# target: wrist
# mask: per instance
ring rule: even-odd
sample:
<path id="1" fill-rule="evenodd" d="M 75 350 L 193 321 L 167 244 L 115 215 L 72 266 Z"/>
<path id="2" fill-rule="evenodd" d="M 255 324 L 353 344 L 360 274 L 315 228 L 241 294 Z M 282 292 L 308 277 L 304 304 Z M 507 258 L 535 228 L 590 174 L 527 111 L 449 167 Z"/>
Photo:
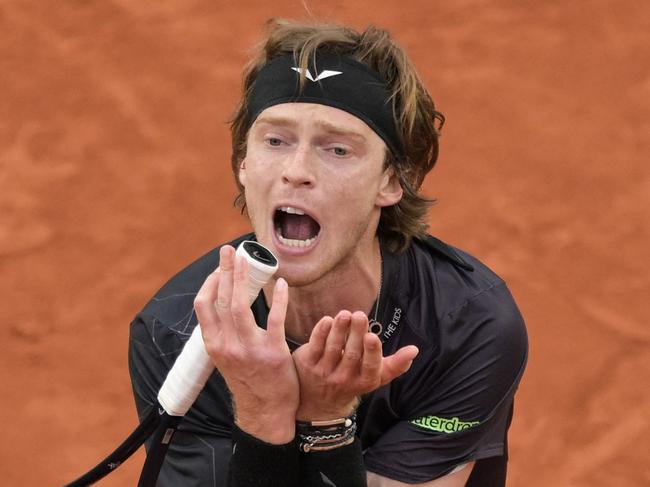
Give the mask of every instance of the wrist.
<path id="1" fill-rule="evenodd" d="M 348 417 L 352 416 L 355 412 L 359 404 L 359 398 L 355 397 L 354 399 L 343 405 L 326 405 L 322 403 L 310 405 L 308 404 L 301 404 L 296 413 L 296 420 L 300 422 L 319 421 L 325 421 Z"/>
<path id="2" fill-rule="evenodd" d="M 260 413 L 255 414 L 241 413 L 236 413 L 235 422 L 237 427 L 254 437 L 267 443 L 275 445 L 285 444 L 293 440 L 295 436 L 295 419 L 293 415 L 284 412 L 276 414 Z"/>

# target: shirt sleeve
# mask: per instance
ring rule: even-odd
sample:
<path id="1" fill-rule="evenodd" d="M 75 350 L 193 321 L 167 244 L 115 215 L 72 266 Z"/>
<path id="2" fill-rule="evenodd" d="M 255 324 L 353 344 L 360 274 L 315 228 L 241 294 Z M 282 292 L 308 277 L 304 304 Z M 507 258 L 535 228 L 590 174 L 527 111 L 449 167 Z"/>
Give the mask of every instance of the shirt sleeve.
<path id="1" fill-rule="evenodd" d="M 232 450 L 232 444 L 228 425 L 229 418 L 217 418 L 214 413 L 224 408 L 219 403 L 219 394 L 228 394 L 220 390 L 215 397 L 215 389 L 219 389 L 220 376 L 213 374 L 206 388 L 197 401 L 184 418 L 174 436 L 167 453 L 157 483 L 159 487 L 185 486 L 190 487 L 221 487 L 226 485 L 228 465 Z M 169 370 L 183 347 L 185 333 L 170 332 L 169 327 L 157 322 L 155 318 L 138 316 L 131 325 L 129 344 L 129 369 L 137 409 L 140 420 L 144 419 L 152 408 L 157 406 L 157 394 Z M 148 451 L 149 445 L 148 441 L 145 445 Z"/>
<path id="2" fill-rule="evenodd" d="M 421 352 L 408 373 L 391 384 L 392 405 L 400 418 L 366 450 L 364 459 L 368 470 L 390 478 L 408 483 L 426 482 L 448 474 L 457 466 L 469 461 L 504 455 L 504 443 L 512 411 L 513 397 L 524 369 L 527 355 L 527 339 L 523 320 L 505 284 L 499 283 L 478 294 L 457 309 L 447 314 L 439 324 L 436 336 L 437 343 Z"/>

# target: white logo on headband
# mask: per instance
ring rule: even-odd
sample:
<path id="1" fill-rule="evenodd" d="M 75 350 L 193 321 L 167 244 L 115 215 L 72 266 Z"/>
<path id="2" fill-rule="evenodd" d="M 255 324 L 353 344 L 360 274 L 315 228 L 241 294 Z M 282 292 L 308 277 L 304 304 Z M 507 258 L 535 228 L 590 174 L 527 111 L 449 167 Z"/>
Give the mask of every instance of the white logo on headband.
<path id="1" fill-rule="evenodd" d="M 301 68 L 297 67 L 292 67 L 291 69 L 299 73 L 304 74 L 306 78 L 313 82 L 315 82 L 334 76 L 342 74 L 340 71 L 326 70 L 323 71 L 314 78 L 308 68 L 306 71 Z"/>

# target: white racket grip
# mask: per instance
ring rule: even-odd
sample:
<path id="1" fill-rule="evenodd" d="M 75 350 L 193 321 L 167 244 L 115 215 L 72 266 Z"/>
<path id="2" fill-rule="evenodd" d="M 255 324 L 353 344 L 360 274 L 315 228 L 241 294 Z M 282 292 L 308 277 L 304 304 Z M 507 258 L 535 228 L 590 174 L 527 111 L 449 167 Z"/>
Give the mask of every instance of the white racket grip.
<path id="1" fill-rule="evenodd" d="M 197 324 L 190 337 L 168 374 L 158 394 L 158 401 L 169 416 L 184 416 L 197 398 L 214 369 L 214 365 L 206 351 L 199 324 Z M 256 242 L 250 241 L 244 241 L 237 248 L 236 255 L 243 255 L 248 260 L 249 276 L 249 304 L 253 304 L 261 289 L 269 280 L 278 268 L 278 262 L 271 252 Z"/>

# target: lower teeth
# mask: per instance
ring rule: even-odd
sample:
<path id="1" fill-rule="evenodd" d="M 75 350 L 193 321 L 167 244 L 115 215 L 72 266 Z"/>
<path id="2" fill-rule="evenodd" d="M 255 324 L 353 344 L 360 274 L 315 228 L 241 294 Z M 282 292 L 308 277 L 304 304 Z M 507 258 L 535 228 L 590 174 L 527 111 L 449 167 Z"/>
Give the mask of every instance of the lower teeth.
<path id="1" fill-rule="evenodd" d="M 292 247 L 308 247 L 312 245 L 315 240 L 315 237 L 306 240 L 290 239 L 284 237 L 278 233 L 277 236 L 280 242 L 284 245 Z"/>

